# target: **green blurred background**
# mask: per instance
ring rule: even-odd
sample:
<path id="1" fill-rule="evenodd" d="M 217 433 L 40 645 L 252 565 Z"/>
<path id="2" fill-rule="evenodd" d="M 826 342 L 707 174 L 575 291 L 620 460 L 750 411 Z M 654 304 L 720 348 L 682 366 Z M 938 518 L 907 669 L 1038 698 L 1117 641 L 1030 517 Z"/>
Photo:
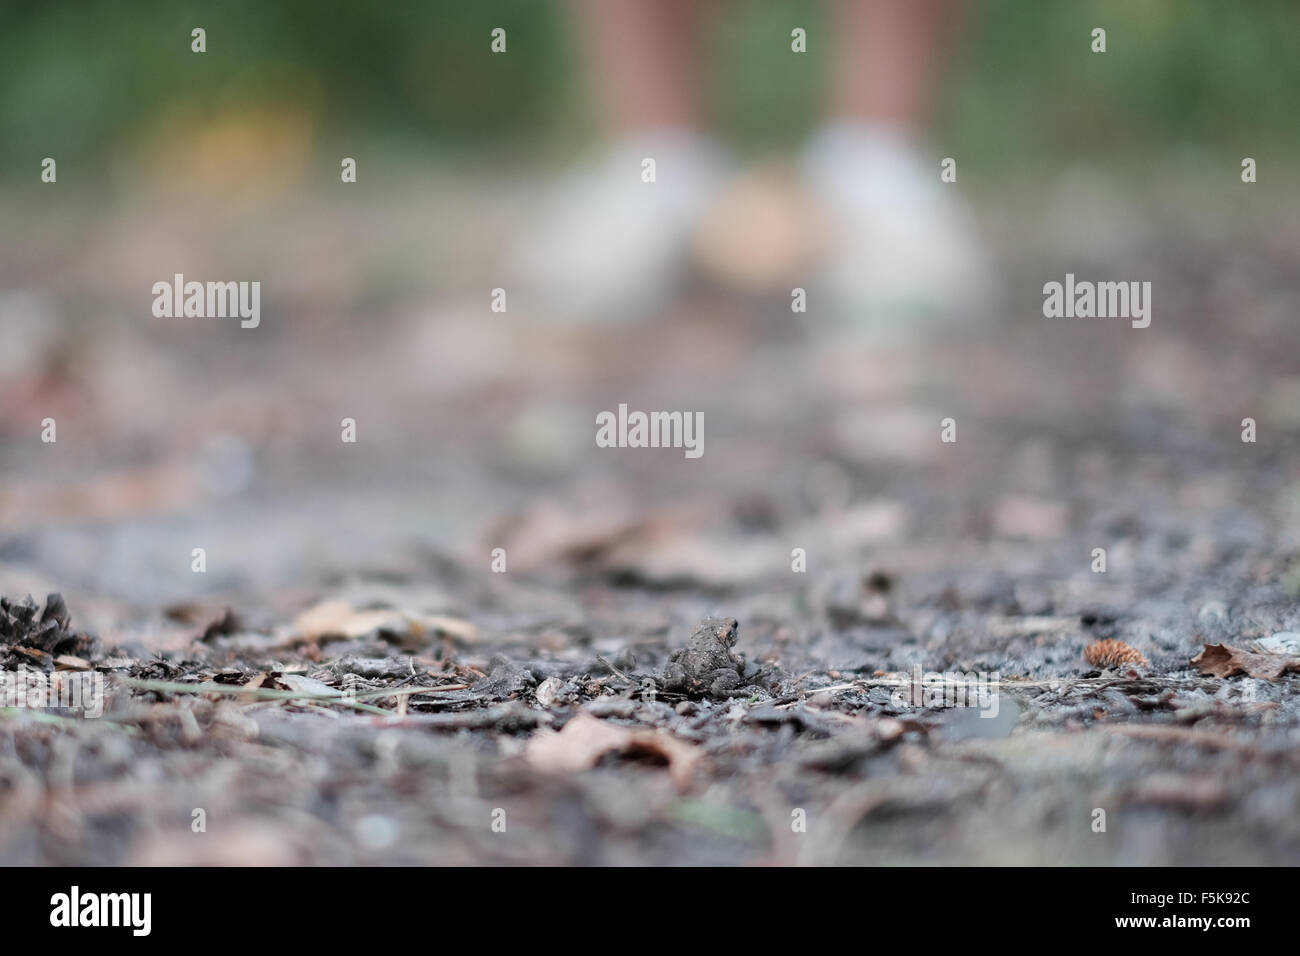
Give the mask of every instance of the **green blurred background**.
<path id="1" fill-rule="evenodd" d="M 219 4 L 150 0 L 0 2 L 0 177 L 32 180 L 43 156 L 59 157 L 61 181 L 95 182 L 128 153 L 182 125 L 247 111 L 308 117 L 308 141 L 335 144 L 364 138 L 369 148 L 415 156 L 502 155 L 512 160 L 559 162 L 581 147 L 593 132 L 561 5 L 531 0 L 344 3 L 327 0 L 226 0 Z M 1300 89 L 1300 4 L 1287 0 L 1230 3 L 1213 0 L 974 0 L 968 4 L 959 52 L 944 85 L 939 130 L 946 151 L 963 155 L 964 169 L 992 178 L 1021 178 L 1066 160 L 1098 155 L 1142 157 L 1188 146 L 1219 152 L 1235 166 L 1241 155 L 1295 154 L 1300 131 L 1295 119 L 1295 91 Z M 825 4 L 742 0 L 711 7 L 710 90 L 716 121 L 737 146 L 753 150 L 790 147 L 817 122 L 826 65 Z M 789 29 L 808 28 L 811 56 L 790 56 Z M 489 31 L 499 25 L 509 30 L 508 56 L 489 54 Z M 1097 25 L 1108 29 L 1108 54 L 1089 55 L 1089 31 Z M 189 32 L 196 25 L 207 29 L 207 55 L 191 54 Z"/>

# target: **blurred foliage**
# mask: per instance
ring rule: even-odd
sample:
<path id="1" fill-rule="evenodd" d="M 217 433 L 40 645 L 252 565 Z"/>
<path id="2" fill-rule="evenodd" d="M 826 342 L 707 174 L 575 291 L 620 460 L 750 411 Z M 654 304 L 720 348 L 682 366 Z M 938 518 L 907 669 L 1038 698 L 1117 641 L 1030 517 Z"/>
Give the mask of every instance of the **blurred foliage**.
<path id="1" fill-rule="evenodd" d="M 105 167 L 117 152 L 173 128 L 159 118 L 221 116 L 241 109 L 299 111 L 311 116 L 313 135 L 427 149 L 490 149 L 528 156 L 574 149 L 591 129 L 582 95 L 591 82 L 578 72 L 562 5 L 530 0 L 428 0 L 417 2 L 310 0 L 222 0 L 221 4 L 163 0 L 0 0 L 0 176 L 32 176 L 43 156 Z M 1031 164 L 1115 151 L 1155 151 L 1192 144 L 1242 155 L 1294 149 L 1300 134 L 1293 115 L 1300 84 L 1300 5 L 1292 0 L 1093 0 L 969 0 L 954 63 L 947 64 L 939 122 L 947 144 L 974 165 L 1016 172 Z M 818 52 L 832 23 L 824 4 L 739 0 L 712 8 L 706 58 L 709 100 L 720 125 L 739 146 L 788 147 L 817 121 L 827 62 Z M 810 54 L 796 57 L 788 51 L 792 25 L 809 29 Z M 510 31 L 507 56 L 489 53 L 489 31 L 499 25 Z M 1109 53 L 1092 55 L 1089 32 L 1097 25 L 1107 28 Z M 190 29 L 206 28 L 208 53 L 190 53 Z"/>

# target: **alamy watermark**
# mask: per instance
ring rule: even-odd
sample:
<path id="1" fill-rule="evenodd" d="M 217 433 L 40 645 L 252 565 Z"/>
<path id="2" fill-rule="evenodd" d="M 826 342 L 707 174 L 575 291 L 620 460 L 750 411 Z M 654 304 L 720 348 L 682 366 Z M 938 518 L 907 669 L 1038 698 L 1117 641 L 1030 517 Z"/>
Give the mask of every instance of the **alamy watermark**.
<path id="1" fill-rule="evenodd" d="M 602 411 L 596 415 L 596 445 L 602 448 L 683 448 L 686 459 L 699 458 L 703 453 L 703 437 L 704 425 L 702 412 L 663 411 L 648 412 L 628 410 L 626 403 L 618 405 L 618 412 Z"/>
<path id="2" fill-rule="evenodd" d="M 128 927 L 136 937 L 148 936 L 151 932 L 152 893 L 83 893 L 78 885 L 72 885 L 68 893 L 56 893 L 51 898 L 50 925 L 54 927 Z"/>
<path id="3" fill-rule="evenodd" d="M 260 323 L 260 281 L 207 281 L 185 281 L 183 273 L 176 273 L 172 281 L 161 280 L 153 284 L 151 291 L 154 296 L 152 315 L 161 318 L 178 318 L 182 317 L 213 318 L 239 317 L 241 328 L 257 328 Z"/>
<path id="4" fill-rule="evenodd" d="M 1074 273 L 1066 273 L 1065 282 L 1050 281 L 1043 285 L 1043 316 L 1050 318 L 1129 318 L 1133 328 L 1148 328 L 1152 320 L 1151 281 L 1076 281 Z"/>
<path id="5" fill-rule="evenodd" d="M 940 708 L 975 707 L 979 709 L 981 718 L 995 718 L 999 711 L 1000 672 L 922 672 L 920 665 L 914 665 L 910 679 L 895 682 L 898 686 L 891 697 L 891 703 L 897 708 L 902 709 L 911 707 Z"/>
<path id="6" fill-rule="evenodd" d="M 103 716 L 105 695 L 105 682 L 103 673 L 86 671 L 57 671 L 49 674 L 21 665 L 17 670 L 0 672 L 0 708 L 49 709 L 63 709 L 73 711 L 86 718 L 97 718 Z"/>

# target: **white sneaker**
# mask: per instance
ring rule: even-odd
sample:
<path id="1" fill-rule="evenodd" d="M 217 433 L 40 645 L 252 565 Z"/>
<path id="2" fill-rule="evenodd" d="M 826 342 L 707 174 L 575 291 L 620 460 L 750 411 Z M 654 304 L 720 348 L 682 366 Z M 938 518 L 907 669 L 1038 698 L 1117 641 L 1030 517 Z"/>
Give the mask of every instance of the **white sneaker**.
<path id="1" fill-rule="evenodd" d="M 510 266 L 536 311 L 561 319 L 606 321 L 638 316 L 670 293 L 680 277 L 690 236 L 698 216 L 725 179 L 727 167 L 723 151 L 709 139 L 687 131 L 671 130 L 646 133 L 612 144 L 594 160 L 568 174 L 551 189 L 533 226 L 510 253 Z M 643 160 L 655 160 L 655 181 L 643 181 Z"/>
<path id="2" fill-rule="evenodd" d="M 908 333 L 936 324 L 984 317 L 993 302 L 994 278 L 954 184 L 941 182 L 939 159 L 929 160 L 902 131 L 886 126 L 844 123 L 826 127 L 811 140 L 800 163 L 803 179 L 822 206 L 831 228 L 829 250 L 817 288 L 828 298 L 838 321 L 856 329 Z"/>

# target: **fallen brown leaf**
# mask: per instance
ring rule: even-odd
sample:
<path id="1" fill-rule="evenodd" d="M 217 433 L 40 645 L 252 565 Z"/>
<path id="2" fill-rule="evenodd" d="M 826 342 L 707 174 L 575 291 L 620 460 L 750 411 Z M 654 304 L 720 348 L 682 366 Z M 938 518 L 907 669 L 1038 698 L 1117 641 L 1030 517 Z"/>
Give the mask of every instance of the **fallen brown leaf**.
<path id="1" fill-rule="evenodd" d="M 702 756 L 700 748 L 660 731 L 635 730 L 609 723 L 582 712 L 569 721 L 559 733 L 547 729 L 539 730 L 529 741 L 525 754 L 529 763 L 539 770 L 568 773 L 578 772 L 593 768 L 605 753 L 616 752 L 625 754 L 648 753 L 659 756 L 667 761 L 670 776 L 679 793 L 688 789 L 696 765 Z"/>
<path id="2" fill-rule="evenodd" d="M 441 634 L 466 643 L 474 642 L 478 632 L 471 622 L 455 617 L 391 609 L 357 610 L 343 600 L 328 600 L 315 605 L 299 614 L 293 623 L 293 631 L 298 637 L 311 641 L 360 638 L 375 632 L 388 632 L 402 641 L 418 641 Z"/>
<path id="3" fill-rule="evenodd" d="M 1203 650 L 1190 662 L 1199 667 L 1202 673 L 1222 678 L 1242 674 L 1259 679 L 1273 680 L 1290 670 L 1300 672 L 1300 659 L 1276 654 L 1257 654 L 1224 644 L 1205 644 Z"/>

